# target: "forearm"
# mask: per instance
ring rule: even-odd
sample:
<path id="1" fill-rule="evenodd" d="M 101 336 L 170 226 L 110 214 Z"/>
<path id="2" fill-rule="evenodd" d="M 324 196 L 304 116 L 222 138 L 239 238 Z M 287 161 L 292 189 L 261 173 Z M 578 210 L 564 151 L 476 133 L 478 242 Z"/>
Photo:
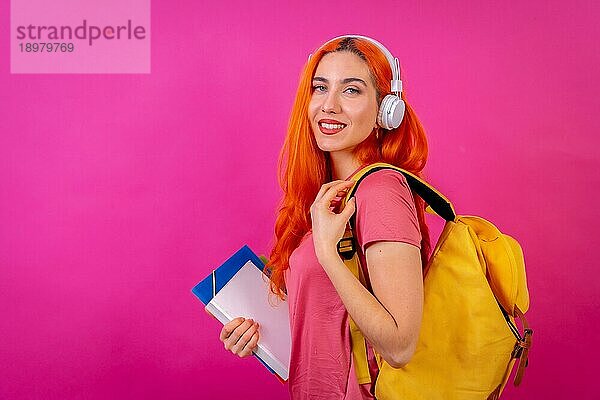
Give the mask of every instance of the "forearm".
<path id="1" fill-rule="evenodd" d="M 393 317 L 386 309 L 359 281 L 346 266 L 337 254 L 331 252 L 320 258 L 320 262 L 329 277 L 351 317 L 365 337 L 383 357 L 389 363 L 399 365 L 404 358 L 404 354 L 408 347 L 401 329 Z"/>

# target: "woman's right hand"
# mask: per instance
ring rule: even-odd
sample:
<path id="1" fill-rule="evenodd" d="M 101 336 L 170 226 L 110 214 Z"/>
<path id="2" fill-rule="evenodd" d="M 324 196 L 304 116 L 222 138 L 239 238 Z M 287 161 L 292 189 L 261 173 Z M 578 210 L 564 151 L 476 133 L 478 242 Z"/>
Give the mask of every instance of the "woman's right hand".
<path id="1" fill-rule="evenodd" d="M 220 339 L 224 344 L 225 348 L 240 357 L 245 357 L 251 355 L 253 350 L 256 348 L 259 338 L 259 324 L 251 319 L 246 319 L 242 317 L 237 317 L 232 320 L 223 326 L 220 335 Z"/>

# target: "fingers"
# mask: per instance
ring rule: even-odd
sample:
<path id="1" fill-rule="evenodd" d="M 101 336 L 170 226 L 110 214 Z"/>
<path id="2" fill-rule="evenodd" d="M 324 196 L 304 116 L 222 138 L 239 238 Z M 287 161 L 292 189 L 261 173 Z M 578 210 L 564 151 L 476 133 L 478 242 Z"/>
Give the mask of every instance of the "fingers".
<path id="1" fill-rule="evenodd" d="M 257 324 L 253 321 L 252 324 L 240 337 L 235 344 L 231 347 L 231 351 L 235 354 L 239 354 L 250 340 L 257 329 Z"/>
<path id="2" fill-rule="evenodd" d="M 345 217 L 348 221 L 352 215 L 355 211 L 356 207 L 356 197 L 353 196 L 346 204 L 344 208 L 340 214 Z"/>
<path id="3" fill-rule="evenodd" d="M 330 206 L 332 201 L 338 196 L 345 196 L 347 192 L 352 186 L 356 182 L 352 181 L 342 181 L 342 182 L 332 186 L 325 192 L 321 198 L 320 202 L 328 207 Z"/>
<path id="4" fill-rule="evenodd" d="M 321 187 L 319 191 L 315 197 L 315 202 L 319 200 L 328 189 L 334 185 L 345 181 L 340 180 L 336 180 L 323 184 Z"/>
<path id="5" fill-rule="evenodd" d="M 241 357 L 249 356 L 256 347 L 258 343 L 259 335 L 258 329 L 259 327 L 257 322 L 250 328 L 246 332 L 234 347 L 232 351 Z M 244 340 L 248 339 L 243 346 L 241 344 Z M 252 335 L 246 337 L 251 331 Z"/>
<path id="6" fill-rule="evenodd" d="M 250 319 L 246 319 L 240 324 L 223 340 L 225 348 L 230 351 L 233 347 L 248 328 L 252 325 L 254 321 Z"/>
<path id="7" fill-rule="evenodd" d="M 248 319 L 243 322 L 236 328 L 231 333 L 223 342 L 224 342 L 225 349 L 229 350 L 236 354 L 243 348 L 247 341 L 249 341 L 253 334 L 256 330 L 257 326 L 252 319 Z"/>
<path id="8" fill-rule="evenodd" d="M 237 317 L 232 320 L 223 326 L 223 327 L 220 333 L 220 339 L 221 341 L 225 341 L 230 335 L 239 325 L 245 321 L 245 318 L 241 317 Z"/>
<path id="9" fill-rule="evenodd" d="M 322 186 L 317 195 L 313 204 L 318 202 L 324 199 L 326 195 L 335 189 L 333 193 L 337 194 L 338 192 L 342 195 L 346 194 L 342 192 L 345 192 L 351 188 L 355 181 L 350 181 L 336 180 L 322 185 Z M 336 197 L 335 196 L 330 197 Z"/>
<path id="10" fill-rule="evenodd" d="M 260 338 L 260 334 L 257 330 L 250 340 L 242 350 L 239 354 L 240 357 L 245 357 L 250 355 L 256 348 L 258 344 L 258 339 Z"/>
<path id="11" fill-rule="evenodd" d="M 345 199 L 351 187 L 347 187 L 349 188 L 345 188 L 342 190 L 337 192 L 336 196 L 333 198 L 332 203 L 339 204 Z"/>

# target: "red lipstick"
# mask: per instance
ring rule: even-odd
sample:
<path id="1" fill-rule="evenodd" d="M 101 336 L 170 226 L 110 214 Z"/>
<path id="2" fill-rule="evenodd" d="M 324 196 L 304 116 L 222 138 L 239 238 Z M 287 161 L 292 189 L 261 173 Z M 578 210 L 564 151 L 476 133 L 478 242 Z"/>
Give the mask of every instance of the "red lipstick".
<path id="1" fill-rule="evenodd" d="M 320 119 L 318 123 L 319 128 L 322 133 L 328 135 L 332 135 L 336 134 L 345 128 L 348 125 L 339 121 L 331 119 Z"/>

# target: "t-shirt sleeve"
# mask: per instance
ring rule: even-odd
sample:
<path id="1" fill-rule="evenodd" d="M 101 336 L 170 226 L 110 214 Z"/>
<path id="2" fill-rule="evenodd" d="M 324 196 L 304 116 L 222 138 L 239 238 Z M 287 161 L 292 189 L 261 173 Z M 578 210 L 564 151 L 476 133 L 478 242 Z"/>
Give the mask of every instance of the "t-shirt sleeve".
<path id="1" fill-rule="evenodd" d="M 360 184 L 355 194 L 357 207 L 356 216 L 356 240 L 364 253 L 369 244 L 378 241 L 392 241 L 408 243 L 421 248 L 421 234 L 417 216 L 414 198 L 404 175 L 397 171 L 386 169 L 369 174 Z"/>

